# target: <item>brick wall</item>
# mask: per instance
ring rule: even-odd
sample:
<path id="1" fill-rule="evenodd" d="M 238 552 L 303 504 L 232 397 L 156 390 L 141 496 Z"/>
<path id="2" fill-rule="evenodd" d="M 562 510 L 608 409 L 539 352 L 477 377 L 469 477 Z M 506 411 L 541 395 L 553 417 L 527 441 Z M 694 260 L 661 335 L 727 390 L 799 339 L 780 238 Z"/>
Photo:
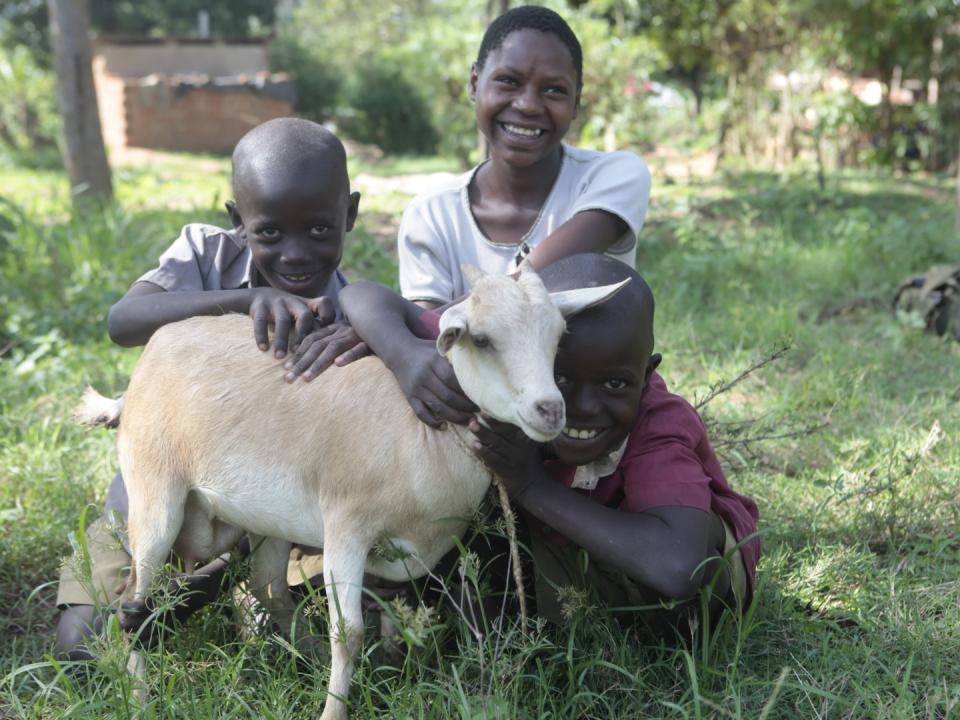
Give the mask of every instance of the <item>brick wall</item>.
<path id="1" fill-rule="evenodd" d="M 104 143 L 108 148 L 121 149 L 126 146 L 126 122 L 124 108 L 125 81 L 119 77 L 106 73 L 102 58 L 96 57 L 93 63 L 94 80 L 96 89 L 98 106 Z"/>
<path id="2" fill-rule="evenodd" d="M 267 120 L 293 114 L 293 104 L 289 101 L 258 92 L 256 86 L 221 88 L 210 86 L 193 86 L 160 81 L 149 84 L 128 81 L 123 84 L 124 145 L 157 149 L 197 152 L 230 153 L 239 139 L 251 128 Z"/>
<path id="3" fill-rule="evenodd" d="M 197 152 L 229 153 L 243 134 L 256 125 L 272 118 L 291 115 L 294 109 L 295 90 L 287 75 L 270 75 L 267 46 L 262 41 L 238 42 L 129 39 L 98 42 L 93 68 L 104 140 L 108 147 L 118 151 L 131 147 Z"/>

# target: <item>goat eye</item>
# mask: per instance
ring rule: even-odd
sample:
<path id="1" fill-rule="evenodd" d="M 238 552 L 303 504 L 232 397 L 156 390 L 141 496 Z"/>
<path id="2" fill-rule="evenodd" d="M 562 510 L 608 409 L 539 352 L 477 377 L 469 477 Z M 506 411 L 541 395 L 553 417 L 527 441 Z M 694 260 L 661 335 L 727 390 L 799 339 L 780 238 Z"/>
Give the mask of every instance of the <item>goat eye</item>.
<path id="1" fill-rule="evenodd" d="M 484 335 L 471 335 L 471 340 L 475 347 L 480 348 L 488 348 L 490 345 L 490 341 L 488 337 Z"/>

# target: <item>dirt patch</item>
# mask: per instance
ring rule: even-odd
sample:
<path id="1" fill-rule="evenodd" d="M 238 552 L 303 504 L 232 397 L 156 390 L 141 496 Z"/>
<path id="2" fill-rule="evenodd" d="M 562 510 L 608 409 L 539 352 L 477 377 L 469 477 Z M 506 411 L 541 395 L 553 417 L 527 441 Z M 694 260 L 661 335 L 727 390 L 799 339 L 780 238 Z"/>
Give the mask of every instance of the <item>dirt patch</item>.
<path id="1" fill-rule="evenodd" d="M 382 177 L 366 174 L 358 175 L 355 182 L 361 192 L 373 196 L 394 192 L 408 194 L 412 196 L 451 181 L 457 177 L 456 173 L 442 172 L 417 174 Z"/>

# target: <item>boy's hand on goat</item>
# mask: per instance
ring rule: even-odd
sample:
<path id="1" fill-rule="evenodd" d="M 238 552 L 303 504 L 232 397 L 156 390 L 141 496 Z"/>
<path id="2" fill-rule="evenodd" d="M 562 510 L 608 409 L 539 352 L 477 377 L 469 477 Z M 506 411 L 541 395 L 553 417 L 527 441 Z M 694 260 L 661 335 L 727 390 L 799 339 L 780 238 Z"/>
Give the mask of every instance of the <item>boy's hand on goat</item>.
<path id="1" fill-rule="evenodd" d="M 249 315 L 253 319 L 255 339 L 259 348 L 264 351 L 270 348 L 269 331 L 270 325 L 274 327 L 275 356 L 280 359 L 286 356 L 292 329 L 295 347 L 315 328 L 328 325 L 335 319 L 335 310 L 331 301 L 325 297 L 307 299 L 270 287 L 256 287 L 249 308 Z"/>
<path id="2" fill-rule="evenodd" d="M 403 360 L 394 370 L 403 392 L 418 418 L 430 427 L 439 428 L 447 421 L 465 426 L 477 410 L 476 406 L 465 396 L 448 361 L 437 352 L 435 343 L 429 339 L 410 343 L 405 351 Z"/>
<path id="3" fill-rule="evenodd" d="M 368 346 L 363 342 L 350 325 L 343 323 L 334 323 L 309 334 L 300 342 L 284 365 L 287 371 L 285 376 L 286 382 L 292 382 L 298 377 L 302 377 L 304 381 L 309 382 L 335 363 L 339 366 L 346 365 L 370 353 Z"/>
<path id="4" fill-rule="evenodd" d="M 529 438 L 518 427 L 483 416 L 482 422 L 475 417 L 468 423 L 468 428 L 473 435 L 472 450 L 491 471 L 500 478 L 509 495 L 518 499 L 530 485 L 543 474 L 543 465 L 542 446 Z"/>

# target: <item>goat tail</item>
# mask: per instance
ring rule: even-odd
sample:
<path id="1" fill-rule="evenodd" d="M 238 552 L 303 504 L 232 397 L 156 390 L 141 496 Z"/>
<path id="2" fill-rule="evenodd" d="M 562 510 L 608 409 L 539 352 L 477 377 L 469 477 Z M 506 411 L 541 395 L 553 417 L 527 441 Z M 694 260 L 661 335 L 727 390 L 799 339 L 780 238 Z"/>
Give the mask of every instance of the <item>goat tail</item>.
<path id="1" fill-rule="evenodd" d="M 80 403 L 74 410 L 74 417 L 79 423 L 93 427 L 102 426 L 109 428 L 114 428 L 118 426 L 123 406 L 123 395 L 116 399 L 110 399 L 101 395 L 91 387 L 87 387 L 83 394 Z"/>

